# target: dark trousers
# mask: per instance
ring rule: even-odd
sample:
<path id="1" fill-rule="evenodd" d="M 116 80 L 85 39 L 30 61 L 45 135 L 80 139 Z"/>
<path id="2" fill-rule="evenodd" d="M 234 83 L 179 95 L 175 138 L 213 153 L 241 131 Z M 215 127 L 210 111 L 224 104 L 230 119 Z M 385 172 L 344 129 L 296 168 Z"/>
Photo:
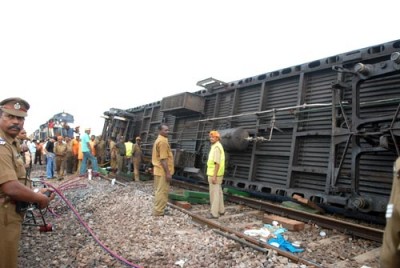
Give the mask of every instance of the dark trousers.
<path id="1" fill-rule="evenodd" d="M 74 161 L 74 157 L 72 153 L 73 152 L 67 152 L 66 161 L 66 168 L 67 174 L 71 174 L 75 172 L 74 170 L 73 172 Z"/>
<path id="2" fill-rule="evenodd" d="M 37 151 L 35 155 L 34 164 L 36 165 L 37 163 L 38 161 L 41 166 L 42 164 L 42 153 L 39 151 Z"/>

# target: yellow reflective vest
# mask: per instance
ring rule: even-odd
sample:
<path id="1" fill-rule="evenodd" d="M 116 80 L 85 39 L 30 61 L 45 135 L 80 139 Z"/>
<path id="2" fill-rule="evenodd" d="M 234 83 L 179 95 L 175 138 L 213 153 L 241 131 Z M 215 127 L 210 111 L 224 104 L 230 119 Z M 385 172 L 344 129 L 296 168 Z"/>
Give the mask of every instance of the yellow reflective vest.
<path id="1" fill-rule="evenodd" d="M 125 156 L 127 157 L 131 157 L 132 155 L 132 153 L 133 143 L 129 141 L 127 142 L 125 142 L 125 146 L 126 152 Z"/>
<path id="2" fill-rule="evenodd" d="M 215 151 L 218 148 L 220 152 L 220 158 L 219 169 L 217 173 L 217 176 L 220 177 L 224 175 L 225 167 L 225 155 L 224 150 L 221 143 L 218 141 L 212 145 L 209 154 L 207 164 L 207 174 L 208 176 L 212 176 L 214 175 L 215 163 L 214 159 Z"/>

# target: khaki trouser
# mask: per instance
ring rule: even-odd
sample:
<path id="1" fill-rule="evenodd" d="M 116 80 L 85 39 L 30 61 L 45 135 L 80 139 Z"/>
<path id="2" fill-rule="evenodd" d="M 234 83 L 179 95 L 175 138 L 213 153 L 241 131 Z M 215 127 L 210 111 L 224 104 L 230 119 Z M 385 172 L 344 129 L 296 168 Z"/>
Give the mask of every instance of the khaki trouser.
<path id="1" fill-rule="evenodd" d="M 72 152 L 67 152 L 65 163 L 65 167 L 66 171 L 67 174 L 71 174 L 74 173 L 73 168 L 74 158 Z"/>
<path id="2" fill-rule="evenodd" d="M 153 186 L 154 190 L 154 194 L 156 193 L 158 185 L 159 179 L 160 181 L 160 176 L 155 176 L 153 175 L 154 182 Z"/>
<path id="3" fill-rule="evenodd" d="M 82 163 L 82 159 L 78 159 L 78 163 L 76 173 L 74 174 L 79 175 L 80 174 L 80 170 Z"/>
<path id="4" fill-rule="evenodd" d="M 160 215 L 164 215 L 164 211 L 168 201 L 168 196 L 170 185 L 170 183 L 166 181 L 166 177 L 164 176 L 154 176 L 155 186 L 156 186 L 155 193 L 155 199 L 154 204 L 153 215 L 159 216 Z"/>
<path id="5" fill-rule="evenodd" d="M 382 246 L 381 253 L 381 268 L 394 268 L 400 267 L 400 180 L 399 170 L 400 168 L 400 158 L 398 158 L 395 163 L 394 168 L 393 184 L 390 199 L 388 204 L 388 208 L 386 213 L 387 219 L 387 223 L 385 229 Z"/>
<path id="6" fill-rule="evenodd" d="M 15 211 L 15 205 L 10 203 L 2 204 L 2 201 L 0 201 L 0 268 L 16 268 L 18 259 L 18 249 L 21 231 L 22 216 Z"/>
<path id="7" fill-rule="evenodd" d="M 73 157 L 72 161 L 73 165 L 72 169 L 72 173 L 74 174 L 80 169 L 76 169 L 78 168 L 78 163 L 79 159 L 78 161 L 78 156 L 76 155 L 71 156 Z"/>
<path id="8" fill-rule="evenodd" d="M 59 177 L 64 176 L 65 164 L 66 164 L 65 157 L 57 156 L 56 157 L 56 170 L 57 174 Z"/>
<path id="9" fill-rule="evenodd" d="M 118 154 L 117 155 L 117 163 L 118 173 L 121 173 L 126 171 L 126 168 L 124 164 L 125 160 L 125 157 Z"/>
<path id="10" fill-rule="evenodd" d="M 140 179 L 140 175 L 139 171 L 141 159 L 136 157 L 137 158 L 133 158 L 134 174 L 134 179 L 135 181 L 139 181 Z"/>
<path id="11" fill-rule="evenodd" d="M 212 183 L 212 177 L 209 176 L 208 179 L 209 185 L 209 189 L 211 209 L 211 214 L 215 217 L 219 217 L 219 214 L 225 212 L 223 194 L 221 185 L 223 180 L 223 177 L 217 177 L 217 183 L 215 184 Z"/>

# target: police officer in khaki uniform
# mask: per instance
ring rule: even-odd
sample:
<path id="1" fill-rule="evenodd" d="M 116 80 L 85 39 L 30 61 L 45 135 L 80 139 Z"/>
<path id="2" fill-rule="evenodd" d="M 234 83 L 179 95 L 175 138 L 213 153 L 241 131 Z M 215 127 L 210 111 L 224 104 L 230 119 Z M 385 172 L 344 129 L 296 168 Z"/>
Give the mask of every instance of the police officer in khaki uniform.
<path id="1" fill-rule="evenodd" d="M 136 137 L 136 142 L 133 147 L 132 154 L 132 160 L 134 168 L 134 179 L 135 181 L 139 181 L 140 179 L 140 174 L 139 170 L 140 168 L 140 164 L 143 158 L 143 155 L 141 145 L 141 139 L 138 135 L 138 137 Z"/>
<path id="2" fill-rule="evenodd" d="M 386 217 L 387 221 L 383 239 L 383 242 L 381 252 L 381 268 L 396 268 L 400 267 L 400 180 L 400 156 L 396 161 L 394 165 L 394 169 L 393 184 L 390 198 L 389 202 L 387 206 Z"/>
<path id="3" fill-rule="evenodd" d="M 18 134 L 23 127 L 25 118 L 30 105 L 24 100 L 20 98 L 9 98 L 0 102 L 0 197 L 0 268 L 12 268 L 17 267 L 18 248 L 21 230 L 21 226 L 24 215 L 16 211 L 16 202 L 21 201 L 32 203 L 37 203 L 40 208 L 47 207 L 51 199 L 54 199 L 54 192 L 48 197 L 43 193 L 47 190 L 44 188 L 37 192 L 33 191 L 18 181 L 19 178 L 25 178 L 26 175 L 23 161 L 18 149 L 18 141 L 16 138 Z"/>
<path id="4" fill-rule="evenodd" d="M 152 163 L 154 167 L 154 177 L 155 195 L 153 211 L 153 216 L 163 216 L 167 213 L 164 212 L 168 202 L 168 195 L 170 187 L 170 183 L 172 179 L 172 175 L 174 174 L 174 158 L 168 140 L 169 126 L 163 124 L 158 127 L 159 133 L 158 137 L 154 143 L 152 151 Z"/>

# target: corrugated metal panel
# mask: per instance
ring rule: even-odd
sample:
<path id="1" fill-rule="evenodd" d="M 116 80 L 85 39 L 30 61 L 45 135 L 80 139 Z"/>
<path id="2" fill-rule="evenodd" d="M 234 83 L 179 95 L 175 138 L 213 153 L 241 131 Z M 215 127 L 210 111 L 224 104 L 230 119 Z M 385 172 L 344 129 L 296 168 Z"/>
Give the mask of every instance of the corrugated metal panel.
<path id="1" fill-rule="evenodd" d="M 261 85 L 257 85 L 256 87 L 247 88 L 243 88 L 238 91 L 237 107 L 235 110 L 235 114 L 240 114 L 258 111 L 259 109 L 260 103 L 261 89 Z M 234 120 L 234 127 L 240 127 L 254 129 L 257 121 L 256 116 L 252 115 L 253 116 L 241 117 Z"/>
<path id="2" fill-rule="evenodd" d="M 297 172 L 293 172 L 293 184 L 294 188 L 301 188 L 323 192 L 325 188 L 326 180 L 326 176 L 320 174 L 310 173 Z"/>
<path id="3" fill-rule="evenodd" d="M 400 101 L 400 74 L 398 75 L 394 75 L 390 77 L 384 77 L 365 81 L 365 82 L 360 85 L 360 103 L 361 101 L 360 116 L 363 118 L 368 118 L 387 115 L 394 115 L 395 112 Z M 382 101 L 383 99 L 384 103 L 380 103 L 377 101 Z"/>
<path id="4" fill-rule="evenodd" d="M 292 133 L 291 129 L 284 129 L 283 133 L 276 131 L 273 133 L 272 140 L 270 141 L 262 142 L 257 144 L 257 153 L 271 154 L 280 155 L 284 155 L 288 157 L 289 157 L 290 153 L 291 144 L 292 138 Z M 266 133 L 266 137 L 268 134 L 270 133 Z"/>
<path id="5" fill-rule="evenodd" d="M 220 117 L 227 116 L 231 115 L 234 98 L 234 91 L 232 91 L 225 93 L 221 93 L 220 98 L 217 109 L 217 117 Z"/>
<path id="6" fill-rule="evenodd" d="M 293 165 L 292 182 L 295 187 L 312 190 L 323 190 L 326 183 L 327 171 L 329 162 L 330 144 L 330 137 L 316 136 L 297 137 L 298 148 L 297 153 L 297 161 Z"/>
<path id="7" fill-rule="evenodd" d="M 191 152 L 195 152 L 196 150 L 197 137 L 198 131 L 197 126 L 198 128 L 198 124 L 194 124 L 193 121 L 197 121 L 198 120 L 198 116 L 194 117 L 188 118 L 183 118 L 181 119 L 177 118 L 175 124 L 175 130 L 174 139 L 179 140 L 179 145 L 180 149 L 183 149 Z"/>
<path id="8" fill-rule="evenodd" d="M 161 122 L 162 114 L 160 111 L 160 106 L 157 106 L 153 108 L 152 118 L 151 121 L 154 122 Z"/>
<path id="9" fill-rule="evenodd" d="M 152 145 L 157 138 L 158 136 L 158 125 L 154 124 L 152 124 L 149 128 L 149 130 L 147 142 L 150 146 L 151 148 L 152 146 Z"/>
<path id="10" fill-rule="evenodd" d="M 298 76 L 290 78 L 272 82 L 266 84 L 266 94 L 265 103 L 263 103 L 263 110 L 267 110 L 281 108 L 292 107 L 297 105 L 299 88 L 299 80 Z M 280 112 L 276 114 L 276 122 L 278 126 L 284 127 L 292 127 L 293 125 L 294 117 L 289 110 L 285 112 Z M 272 117 L 272 114 L 268 114 L 268 117 L 265 122 L 269 122 Z"/>
<path id="11" fill-rule="evenodd" d="M 216 99 L 217 95 L 210 95 L 212 96 L 207 96 L 205 100 L 205 104 L 204 117 L 207 118 L 212 118 L 214 116 L 215 106 Z"/>
<path id="12" fill-rule="evenodd" d="M 330 137 L 313 136 L 315 137 L 302 137 L 298 138 L 298 144 L 297 165 L 299 166 L 315 168 L 328 168 L 330 148 Z"/>
<path id="13" fill-rule="evenodd" d="M 292 131 L 285 130 L 284 133 L 277 132 L 273 136 L 272 140 L 267 142 L 259 143 L 257 145 L 256 155 L 255 180 L 258 181 L 263 181 L 281 185 L 285 185 L 286 183 L 289 163 L 292 135 Z"/>
<path id="14" fill-rule="evenodd" d="M 395 159 L 395 154 L 388 152 L 381 152 L 379 153 L 369 154 L 365 154 L 361 155 L 360 160 L 360 170 L 359 189 L 361 193 L 376 193 L 388 195 L 390 194 L 392 182 L 393 173 L 391 172 L 393 165 L 393 159 Z"/>
<path id="15" fill-rule="evenodd" d="M 255 177 L 256 175 L 256 181 L 265 182 L 267 186 L 269 183 L 279 185 L 286 185 L 287 169 L 289 163 L 289 157 L 274 155 L 257 155 L 256 158 L 257 165 L 256 172 Z"/>
<path id="16" fill-rule="evenodd" d="M 351 183 L 351 161 L 352 163 L 351 156 L 351 144 L 350 142 L 349 147 L 349 148 L 344 158 L 344 161 L 341 168 L 338 179 L 336 183 L 336 186 L 341 187 L 350 187 Z M 336 167 L 338 167 L 342 158 L 343 152 L 345 148 L 345 143 L 340 143 L 342 144 L 337 145 L 336 161 L 335 162 Z"/>
<path id="17" fill-rule="evenodd" d="M 327 104 L 332 102 L 332 89 L 331 84 L 336 78 L 336 73 L 331 71 L 323 71 L 315 72 L 307 74 L 305 81 L 306 81 L 306 93 L 304 102 L 307 104 Z M 299 131 L 318 130 L 327 130 L 331 129 L 331 123 L 332 119 L 331 112 L 331 108 L 308 108 L 301 111 L 299 118 Z"/>
<path id="18" fill-rule="evenodd" d="M 215 106 L 217 95 L 210 95 L 212 96 L 207 96 L 207 98 L 205 100 L 205 111 L 204 118 L 214 118 Z M 202 122 L 201 125 L 200 129 L 202 132 L 202 134 L 203 138 L 207 139 L 208 138 L 208 134 L 211 129 L 213 125 L 213 121 L 205 121 L 207 122 Z"/>
<path id="19" fill-rule="evenodd" d="M 383 195 L 389 195 L 391 190 L 393 173 L 392 172 L 393 160 L 397 156 L 392 152 L 375 152 L 373 153 L 366 153 L 361 155 L 358 168 L 359 172 L 359 191 L 363 194 L 369 194 L 373 193 Z M 350 187 L 352 179 L 351 174 L 352 163 L 351 160 L 351 145 L 350 145 L 343 164 L 336 186 L 341 187 Z M 340 144 L 337 155 L 337 165 L 339 165 L 339 155 L 341 158 L 345 144 Z M 366 143 L 361 143 L 362 147 L 367 147 Z"/>
<path id="20" fill-rule="evenodd" d="M 246 151 L 238 154 L 230 153 L 228 154 L 229 160 L 230 171 L 228 175 L 232 176 L 234 178 L 241 179 L 245 179 L 245 180 L 249 179 L 249 175 L 251 156 L 251 145 Z"/>
<path id="21" fill-rule="evenodd" d="M 152 108 L 150 107 L 146 108 L 145 108 L 144 112 L 144 116 L 151 116 L 152 110 Z"/>
<path id="22" fill-rule="evenodd" d="M 143 118 L 142 121 L 142 131 L 143 131 L 147 132 L 149 128 L 150 124 L 150 118 Z"/>

